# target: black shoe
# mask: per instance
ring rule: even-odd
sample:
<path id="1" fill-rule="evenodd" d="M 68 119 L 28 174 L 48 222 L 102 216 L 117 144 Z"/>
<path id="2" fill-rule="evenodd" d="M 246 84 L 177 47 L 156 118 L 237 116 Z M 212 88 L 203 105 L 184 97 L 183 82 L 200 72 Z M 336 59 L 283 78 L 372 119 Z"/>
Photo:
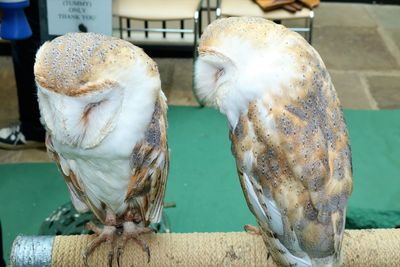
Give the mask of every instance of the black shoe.
<path id="1" fill-rule="evenodd" d="M 19 149 L 36 148 L 41 148 L 45 147 L 45 146 L 44 142 L 31 140 L 26 140 L 25 136 L 24 135 L 20 130 L 20 126 L 18 125 L 16 126 L 6 127 L 0 129 L 0 148 L 5 149 L 15 150 Z"/>

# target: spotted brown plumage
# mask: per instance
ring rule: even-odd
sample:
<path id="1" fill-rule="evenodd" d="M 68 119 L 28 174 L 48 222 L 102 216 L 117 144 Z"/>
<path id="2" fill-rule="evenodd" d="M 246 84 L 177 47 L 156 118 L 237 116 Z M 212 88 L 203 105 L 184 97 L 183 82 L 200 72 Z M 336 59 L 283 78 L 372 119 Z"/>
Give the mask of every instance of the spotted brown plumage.
<path id="1" fill-rule="evenodd" d="M 200 56 L 196 64 L 196 78 L 197 94 L 207 103 L 217 107 L 221 112 L 227 115 L 230 127 L 230 137 L 241 185 L 249 208 L 255 216 L 260 227 L 263 238 L 275 262 L 282 266 L 339 266 L 341 259 L 340 253 L 344 227 L 347 201 L 352 191 L 352 177 L 351 154 L 346 126 L 338 97 L 324 64 L 317 52 L 299 35 L 269 21 L 257 18 L 230 18 L 218 20 L 211 24 L 203 34 L 199 47 Z"/>
<path id="2" fill-rule="evenodd" d="M 132 172 L 126 196 L 126 201 L 131 201 L 137 199 L 134 203 L 137 203 L 144 225 L 148 226 L 150 222 L 159 222 L 161 218 L 167 177 L 169 166 L 169 159 L 166 128 L 167 128 L 167 121 L 166 114 L 167 104 L 160 98 L 156 104 L 152 118 L 146 131 L 144 139 L 134 147 L 131 158 L 130 164 Z"/>

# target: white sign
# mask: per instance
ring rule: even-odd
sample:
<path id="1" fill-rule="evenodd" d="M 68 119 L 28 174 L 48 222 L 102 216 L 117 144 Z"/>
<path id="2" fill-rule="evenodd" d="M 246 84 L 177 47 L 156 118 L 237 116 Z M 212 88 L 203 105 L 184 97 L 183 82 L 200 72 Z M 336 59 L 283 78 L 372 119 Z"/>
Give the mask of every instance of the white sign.
<path id="1" fill-rule="evenodd" d="M 47 6 L 48 28 L 50 35 L 62 35 L 68 32 L 95 32 L 110 35 L 112 34 L 112 0 L 47 0 Z"/>

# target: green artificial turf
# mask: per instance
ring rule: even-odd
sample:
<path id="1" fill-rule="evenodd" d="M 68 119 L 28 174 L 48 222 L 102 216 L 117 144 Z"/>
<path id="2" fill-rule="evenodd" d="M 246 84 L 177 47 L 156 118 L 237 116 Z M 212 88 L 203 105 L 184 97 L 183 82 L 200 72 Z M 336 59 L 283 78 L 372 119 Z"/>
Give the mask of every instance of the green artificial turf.
<path id="1" fill-rule="evenodd" d="M 170 107 L 168 116 L 169 120 L 169 139 L 171 162 L 166 198 L 166 202 L 175 201 L 177 206 L 166 211 L 170 219 L 173 232 L 198 232 L 241 231 L 244 224 L 254 223 L 254 219 L 248 210 L 240 187 L 233 158 L 230 152 L 230 145 L 228 137 L 228 128 L 226 119 L 216 111 L 208 108 Z M 349 129 L 353 155 L 354 181 L 354 189 L 348 208 L 348 227 L 354 228 L 363 227 L 394 227 L 400 224 L 400 179 L 400 109 L 391 111 L 346 111 L 345 115 Z M 0 216 L 4 233 L 4 247 L 7 258 L 12 241 L 17 234 L 36 235 L 42 222 L 54 209 L 70 200 L 65 184 L 54 164 L 0 164 Z"/>

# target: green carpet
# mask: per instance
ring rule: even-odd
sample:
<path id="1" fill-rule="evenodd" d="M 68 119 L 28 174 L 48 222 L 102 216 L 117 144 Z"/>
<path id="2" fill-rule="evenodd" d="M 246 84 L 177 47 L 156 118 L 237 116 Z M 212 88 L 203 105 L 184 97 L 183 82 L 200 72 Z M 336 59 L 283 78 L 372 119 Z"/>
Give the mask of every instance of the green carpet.
<path id="1" fill-rule="evenodd" d="M 167 189 L 166 201 L 175 201 L 178 207 L 166 210 L 174 232 L 196 232 L 241 231 L 244 224 L 255 222 L 248 210 L 241 190 L 230 151 L 227 122 L 224 117 L 214 110 L 206 108 L 202 109 L 185 107 L 170 107 L 169 112 L 169 137 L 171 165 Z M 400 183 L 399 179 L 400 169 L 400 109 L 391 111 L 346 111 L 345 115 L 349 128 L 353 154 L 354 180 L 354 191 L 349 203 L 348 211 L 350 227 L 394 227 L 400 224 Z M 0 217 L 3 226 L 5 251 L 8 255 L 11 243 L 17 234 L 37 234 L 40 224 L 55 208 L 69 200 L 66 187 L 54 164 L 8 164 L 0 166 Z"/>

